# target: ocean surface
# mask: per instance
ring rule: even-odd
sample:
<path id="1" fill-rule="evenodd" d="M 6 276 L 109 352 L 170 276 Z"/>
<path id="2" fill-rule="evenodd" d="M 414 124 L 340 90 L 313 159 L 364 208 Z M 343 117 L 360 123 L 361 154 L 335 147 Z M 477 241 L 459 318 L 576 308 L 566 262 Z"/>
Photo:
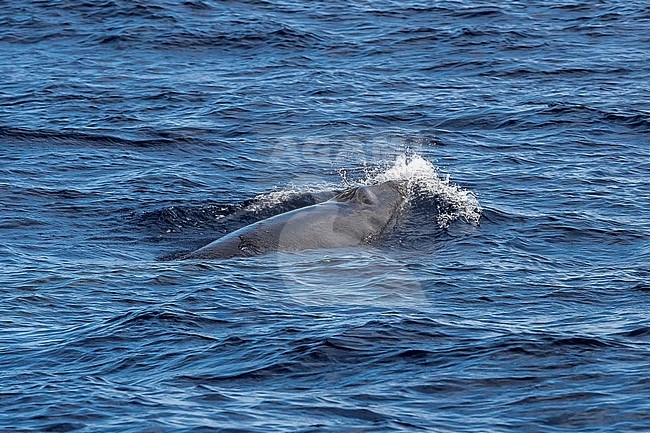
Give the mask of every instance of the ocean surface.
<path id="1" fill-rule="evenodd" d="M 452 1 L 136 0 L 68 1 L 11 0 L 0 4 L 0 432 L 597 432 L 650 431 L 650 4 L 645 1 Z M 392 178 L 409 184 L 408 203 L 394 232 L 368 247 L 274 253 L 226 260 L 180 260 L 176 258 L 246 224 L 323 200 L 351 186 L 375 184 Z"/>

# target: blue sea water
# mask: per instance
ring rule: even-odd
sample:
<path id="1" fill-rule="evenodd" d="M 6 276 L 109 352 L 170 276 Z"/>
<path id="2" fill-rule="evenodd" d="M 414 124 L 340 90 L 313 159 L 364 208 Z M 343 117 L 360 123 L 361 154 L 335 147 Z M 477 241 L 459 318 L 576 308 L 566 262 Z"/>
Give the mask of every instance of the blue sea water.
<path id="1" fill-rule="evenodd" d="M 650 431 L 650 6 L 645 1 L 328 1 L 107 0 L 91 2 L 16 0 L 0 4 L 0 432 L 565 432 Z M 323 200 L 331 191 L 398 178 L 414 187 L 397 231 L 374 246 L 266 255 L 218 261 L 173 259 L 232 230 L 263 218 Z"/>

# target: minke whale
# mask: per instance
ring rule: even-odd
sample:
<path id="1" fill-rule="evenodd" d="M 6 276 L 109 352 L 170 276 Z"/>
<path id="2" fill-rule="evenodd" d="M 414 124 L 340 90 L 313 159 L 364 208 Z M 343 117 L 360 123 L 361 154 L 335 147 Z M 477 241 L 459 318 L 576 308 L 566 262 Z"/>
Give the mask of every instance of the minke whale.
<path id="1" fill-rule="evenodd" d="M 195 251 L 185 255 L 180 259 L 222 259 L 251 256 L 276 251 L 293 251 L 361 246 L 372 244 L 394 229 L 404 204 L 403 184 L 391 180 L 378 185 L 364 186 L 348 189 L 327 201 L 280 214 L 244 227 L 226 235 Z"/>

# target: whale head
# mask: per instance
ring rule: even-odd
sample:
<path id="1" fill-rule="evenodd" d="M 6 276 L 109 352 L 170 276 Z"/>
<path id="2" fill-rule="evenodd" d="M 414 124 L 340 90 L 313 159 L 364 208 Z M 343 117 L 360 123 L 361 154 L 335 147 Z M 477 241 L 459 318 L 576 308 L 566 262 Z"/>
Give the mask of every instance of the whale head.
<path id="1" fill-rule="evenodd" d="M 364 243 L 369 243 L 393 228 L 402 209 L 405 198 L 404 187 L 400 182 L 392 180 L 376 185 L 371 185 L 352 188 L 341 193 L 329 201 L 341 203 L 344 207 L 335 225 L 337 230 L 351 230 L 351 224 L 354 224 L 355 231 L 361 232 Z"/>

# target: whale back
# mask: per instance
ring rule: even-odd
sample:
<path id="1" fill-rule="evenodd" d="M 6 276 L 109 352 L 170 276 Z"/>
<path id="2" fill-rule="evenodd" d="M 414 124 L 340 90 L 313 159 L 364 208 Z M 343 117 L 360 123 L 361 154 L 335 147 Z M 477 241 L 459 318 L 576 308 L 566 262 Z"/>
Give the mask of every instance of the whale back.
<path id="1" fill-rule="evenodd" d="M 371 243 L 393 227 L 404 198 L 396 184 L 386 182 L 380 185 L 358 187 L 347 190 L 325 202 L 287 212 L 249 225 L 224 236 L 186 256 L 183 258 L 225 258 L 256 255 L 272 251 L 294 251 L 310 249 L 353 247 Z"/>

